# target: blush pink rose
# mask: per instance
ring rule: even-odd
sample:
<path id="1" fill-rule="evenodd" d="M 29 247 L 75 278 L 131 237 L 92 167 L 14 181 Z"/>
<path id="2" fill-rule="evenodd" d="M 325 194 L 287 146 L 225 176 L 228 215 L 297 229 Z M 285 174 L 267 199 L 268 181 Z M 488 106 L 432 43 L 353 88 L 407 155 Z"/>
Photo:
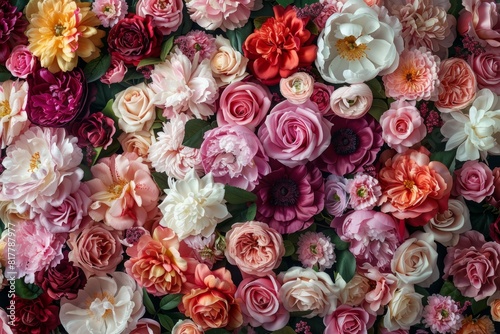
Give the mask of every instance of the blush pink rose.
<path id="1" fill-rule="evenodd" d="M 177 28 L 181 25 L 183 17 L 182 11 L 184 6 L 182 0 L 170 0 L 166 1 L 160 0 L 138 0 L 136 7 L 136 13 L 140 16 L 145 17 L 149 15 L 153 17 L 153 25 L 157 27 L 161 31 L 164 36 L 168 35 L 177 30 Z"/>
<path id="2" fill-rule="evenodd" d="M 455 177 L 453 191 L 454 195 L 460 195 L 467 199 L 478 203 L 483 201 L 488 196 L 492 195 L 495 190 L 493 172 L 485 163 L 474 160 L 465 162 L 463 166 L 459 169 L 454 171 Z"/>
<path id="3" fill-rule="evenodd" d="M 4 309 L 0 308 L 0 334 L 13 334 L 13 332 L 8 323 L 9 323 L 10 319 L 9 316 Z"/>
<path id="4" fill-rule="evenodd" d="M 239 285 L 235 295 L 236 298 L 241 300 L 241 308 L 243 315 L 244 322 L 253 327 L 262 327 L 269 331 L 274 331 L 283 328 L 288 322 L 290 315 L 279 300 L 279 290 L 281 286 L 280 282 L 272 275 L 255 279 L 251 277 L 244 279 Z"/>
<path id="5" fill-rule="evenodd" d="M 363 83 L 360 83 L 349 86 L 340 87 L 333 92 L 330 98 L 330 107 L 334 114 L 340 117 L 348 119 L 357 119 L 363 117 L 368 112 L 372 105 L 373 99 L 373 94 L 369 86 Z"/>
<path id="6" fill-rule="evenodd" d="M 370 315 L 362 308 L 345 305 L 341 305 L 331 314 L 324 318 L 325 329 L 324 334 L 366 334 L 369 327 L 368 324 L 370 321 Z"/>
<path id="7" fill-rule="evenodd" d="M 272 274 L 273 270 L 277 268 L 281 263 L 282 258 L 285 254 L 285 250 L 282 236 L 273 228 L 264 223 L 255 221 L 233 224 L 230 231 L 226 232 L 226 244 L 225 255 L 229 263 L 237 266 L 243 273 L 261 277 Z"/>
<path id="8" fill-rule="evenodd" d="M 415 106 L 415 101 L 409 102 L 402 100 L 396 100 L 391 104 L 389 109 L 382 114 L 379 121 L 382 127 L 382 137 L 388 145 L 399 153 L 403 152 L 414 145 L 420 142 L 427 134 L 427 130 L 419 111 Z"/>
<path id="9" fill-rule="evenodd" d="M 160 334 L 161 332 L 161 328 L 160 324 L 156 321 L 148 318 L 142 318 L 144 319 L 140 319 L 137 323 L 136 328 L 131 331 L 130 334 Z"/>
<path id="10" fill-rule="evenodd" d="M 112 57 L 111 64 L 107 71 L 105 73 L 100 79 L 101 82 L 105 84 L 111 85 L 112 84 L 121 82 L 124 78 L 127 71 L 128 70 L 123 60 L 119 59 L 115 57 Z"/>
<path id="11" fill-rule="evenodd" d="M 494 0 L 463 0 L 462 3 L 464 8 L 460 13 L 457 23 L 457 30 L 462 36 L 469 35 L 478 41 L 484 46 L 489 45 L 493 47 L 500 47 L 500 4 L 495 2 Z"/>
<path id="12" fill-rule="evenodd" d="M 449 58 L 441 62 L 438 76 L 441 84 L 438 89 L 439 93 L 435 105 L 440 112 L 449 112 L 462 110 L 472 103 L 476 96 L 477 84 L 475 72 L 467 62 L 459 58 Z"/>
<path id="13" fill-rule="evenodd" d="M 28 49 L 28 47 L 24 45 L 16 45 L 13 49 L 9 57 L 6 61 L 5 66 L 13 76 L 24 79 L 30 74 L 34 72 L 38 64 L 37 59 Z"/>
<path id="14" fill-rule="evenodd" d="M 325 116 L 329 116 L 333 115 L 330 106 L 330 97 L 334 90 L 333 86 L 318 82 L 314 82 L 313 91 L 311 97 L 310 95 L 310 100 L 317 105 L 318 109 L 321 114 Z"/>
<path id="15" fill-rule="evenodd" d="M 264 122 L 259 129 L 258 134 L 266 152 L 269 157 L 277 160 L 284 165 L 288 167 L 293 167 L 304 164 L 317 158 L 328 148 L 331 140 L 331 135 L 330 131 L 332 124 L 322 116 L 314 102 L 308 101 L 300 105 L 295 105 L 287 101 L 283 101 L 274 107 Z"/>
<path id="16" fill-rule="evenodd" d="M 398 285 L 399 281 L 392 273 L 382 273 L 379 268 L 368 265 L 363 267 L 363 270 L 366 270 L 365 277 L 369 279 L 370 281 L 371 290 L 365 294 L 366 310 L 372 314 L 377 314 L 378 311 L 390 302 Z"/>
<path id="17" fill-rule="evenodd" d="M 270 108 L 272 96 L 268 88 L 262 84 L 251 82 L 244 82 L 238 81 L 230 84 L 224 89 L 219 100 L 219 107 L 217 113 L 217 122 L 219 126 L 228 125 L 239 125 L 247 127 L 252 131 L 264 120 Z"/>
<path id="18" fill-rule="evenodd" d="M 477 84 L 480 89 L 487 88 L 489 89 L 498 95 L 500 95 L 500 53 L 498 48 L 487 47 L 484 52 L 477 55 L 471 54 L 468 61 L 471 66 L 477 80 Z"/>

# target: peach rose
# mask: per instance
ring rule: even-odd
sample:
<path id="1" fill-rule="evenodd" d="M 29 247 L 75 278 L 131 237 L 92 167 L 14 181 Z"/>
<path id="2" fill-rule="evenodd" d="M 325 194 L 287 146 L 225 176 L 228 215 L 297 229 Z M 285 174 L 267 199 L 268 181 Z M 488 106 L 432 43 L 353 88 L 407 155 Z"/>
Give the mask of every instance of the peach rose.
<path id="1" fill-rule="evenodd" d="M 180 320 L 176 323 L 172 329 L 172 334 L 203 334 L 203 332 L 198 325 L 195 324 L 192 320 L 186 319 L 184 320 Z"/>
<path id="2" fill-rule="evenodd" d="M 441 62 L 438 77 L 441 83 L 439 87 L 439 93 L 437 101 L 435 103 L 436 108 L 441 112 L 445 113 L 462 110 L 472 103 L 476 96 L 477 86 L 476 76 L 473 70 L 465 60 L 458 58 L 450 58 Z"/>
<path id="3" fill-rule="evenodd" d="M 212 56 L 210 60 L 210 66 L 218 87 L 221 87 L 233 82 L 241 81 L 244 77 L 248 75 L 246 71 L 246 66 L 249 60 L 232 47 L 230 41 L 221 35 L 217 35 L 215 41 L 217 51 Z"/>
<path id="4" fill-rule="evenodd" d="M 456 332 L 456 334 L 496 334 L 494 325 L 492 321 L 487 316 L 483 316 L 478 318 L 473 319 L 471 315 L 467 317 L 462 321 L 462 326 L 459 331 Z"/>
<path id="5" fill-rule="evenodd" d="M 118 119 L 118 125 L 120 129 L 127 133 L 150 129 L 156 117 L 156 113 L 155 106 L 152 102 L 155 94 L 145 83 L 141 83 L 130 87 L 116 94 L 112 107 L 114 113 Z"/>
<path id="6" fill-rule="evenodd" d="M 491 314 L 492 320 L 496 322 L 500 322 L 500 291 L 496 291 L 493 295 L 489 297 L 487 301 L 487 305 L 491 308 L 490 312 Z"/>
<path id="7" fill-rule="evenodd" d="M 160 324 L 156 321 L 148 318 L 143 318 L 138 321 L 137 324 L 136 328 L 131 331 L 130 334 L 160 334 L 161 332 L 161 328 Z"/>
<path id="8" fill-rule="evenodd" d="M 399 283 L 399 279 L 391 273 L 384 273 L 379 270 L 379 268 L 368 265 L 362 269 L 367 271 L 365 275 L 370 281 L 371 290 L 365 295 L 365 300 L 367 304 L 365 307 L 371 314 L 376 314 L 386 305 L 390 302 Z"/>
<path id="9" fill-rule="evenodd" d="M 373 99 L 373 94 L 369 86 L 363 83 L 359 83 L 348 86 L 341 87 L 334 90 L 330 98 L 330 107 L 334 114 L 340 117 L 348 119 L 357 119 L 363 117 L 368 112 L 372 105 Z"/>
<path id="10" fill-rule="evenodd" d="M 285 78 L 281 78 L 279 86 L 281 94 L 290 102 L 294 104 L 301 104 L 305 102 L 309 99 L 313 92 L 314 86 L 314 80 L 312 76 L 304 72 L 297 72 Z"/>
<path id="11" fill-rule="evenodd" d="M 132 152 L 143 158 L 145 162 L 149 162 L 148 155 L 149 149 L 152 144 L 156 141 L 154 132 L 153 130 L 147 131 L 146 130 L 134 132 L 129 133 L 123 132 L 117 139 L 121 146 L 124 152 Z"/>
<path id="12" fill-rule="evenodd" d="M 244 273 L 251 275 L 262 277 L 268 275 L 281 264 L 281 260 L 285 253 L 285 250 L 282 236 L 276 230 L 261 222 L 254 221 L 233 224 L 230 231 L 226 233 L 226 244 L 225 255 L 229 263 L 235 265 Z"/>

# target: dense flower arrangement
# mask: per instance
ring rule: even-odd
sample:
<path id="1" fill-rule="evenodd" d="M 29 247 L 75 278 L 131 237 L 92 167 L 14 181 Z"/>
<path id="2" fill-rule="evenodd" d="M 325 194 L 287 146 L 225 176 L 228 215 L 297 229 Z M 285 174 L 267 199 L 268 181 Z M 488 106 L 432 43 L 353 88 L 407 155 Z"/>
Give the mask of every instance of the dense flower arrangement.
<path id="1" fill-rule="evenodd" d="M 0 233 L 0 333 L 201 334 L 247 333 L 302 334 L 329 334 L 396 333 L 487 334 L 500 333 L 500 162 L 500 79 L 500 4 L 490 0 L 181 0 L 0 0 Z"/>

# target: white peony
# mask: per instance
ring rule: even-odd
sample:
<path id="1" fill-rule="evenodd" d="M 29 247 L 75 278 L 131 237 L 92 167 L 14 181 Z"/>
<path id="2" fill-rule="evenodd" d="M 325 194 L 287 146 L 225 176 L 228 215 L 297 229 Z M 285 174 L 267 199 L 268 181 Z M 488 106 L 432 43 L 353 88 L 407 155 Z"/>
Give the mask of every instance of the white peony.
<path id="1" fill-rule="evenodd" d="M 0 84 L 0 148 L 3 149 L 12 143 L 17 137 L 17 136 L 26 131 L 30 124 L 28 120 L 27 114 L 25 109 L 27 101 L 28 86 L 27 82 L 19 80 L 15 81 L 8 80 Z"/>
<path id="2" fill-rule="evenodd" d="M 224 198 L 225 192 L 223 184 L 215 182 L 211 173 L 206 174 L 201 180 L 195 170 L 192 169 L 186 173 L 184 180 L 175 181 L 169 178 L 169 189 L 165 189 L 166 197 L 159 207 L 163 215 L 159 225 L 172 229 L 178 236 L 180 240 L 193 235 L 200 235 L 204 237 L 209 237 L 215 230 L 217 224 L 230 216 L 226 206 Z"/>

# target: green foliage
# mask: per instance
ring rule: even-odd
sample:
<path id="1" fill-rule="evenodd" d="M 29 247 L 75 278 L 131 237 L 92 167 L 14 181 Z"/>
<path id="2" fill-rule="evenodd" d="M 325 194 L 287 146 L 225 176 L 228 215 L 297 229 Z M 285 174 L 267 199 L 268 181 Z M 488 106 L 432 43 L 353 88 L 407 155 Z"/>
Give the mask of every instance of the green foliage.
<path id="1" fill-rule="evenodd" d="M 160 323 L 163 328 L 170 332 L 171 332 L 174 325 L 174 321 L 168 315 L 162 314 L 158 314 L 158 318 Z"/>
<path id="2" fill-rule="evenodd" d="M 7 70 L 5 66 L 0 65 L 0 82 L 3 82 L 9 80 L 11 77 L 11 73 Z"/>
<path id="3" fill-rule="evenodd" d="M 172 310 L 178 306 L 182 299 L 183 294 L 169 294 L 162 298 L 160 302 L 160 309 L 164 311 Z"/>
<path id="4" fill-rule="evenodd" d="M 154 315 L 156 312 L 155 308 L 152 301 L 145 288 L 143 288 L 143 302 L 146 309 L 149 314 Z"/>
<path id="5" fill-rule="evenodd" d="M 282 327 L 284 328 L 272 332 L 271 334 L 295 334 L 295 332 L 293 328 L 289 326 Z"/>
<path id="6" fill-rule="evenodd" d="M 30 283 L 25 283 L 23 278 L 19 279 L 15 279 L 15 292 L 18 297 L 25 299 L 31 300 L 35 299 L 43 293 L 43 290 L 38 286 L 34 284 Z"/>
<path id="7" fill-rule="evenodd" d="M 167 56 L 170 52 L 173 47 L 174 41 L 174 36 L 172 36 L 166 40 L 162 45 L 160 56 L 161 61 L 165 61 L 165 60 Z"/>
<path id="8" fill-rule="evenodd" d="M 356 262 L 355 258 L 351 252 L 347 250 L 343 250 L 336 253 L 337 257 L 336 262 L 336 270 L 342 277 L 345 281 L 347 283 L 353 278 L 356 271 Z"/>
<path id="9" fill-rule="evenodd" d="M 284 240 L 285 253 L 284 255 L 285 257 L 293 255 L 295 252 L 295 248 L 293 243 L 289 240 Z"/>
<path id="10" fill-rule="evenodd" d="M 235 49 L 242 53 L 242 46 L 247 37 L 252 33 L 254 28 L 253 27 L 252 22 L 249 20 L 243 27 L 232 30 L 230 30 L 226 31 L 227 38 L 229 39 L 232 46 Z"/>
<path id="11" fill-rule="evenodd" d="M 111 56 L 107 54 L 104 54 L 86 64 L 83 70 L 84 74 L 88 83 L 93 82 L 99 80 L 107 71 L 111 64 Z"/>
<path id="12" fill-rule="evenodd" d="M 142 59 L 137 66 L 138 69 L 145 66 L 154 65 L 159 64 L 163 62 L 163 60 L 159 58 L 144 58 L 146 59 Z"/>
<path id="13" fill-rule="evenodd" d="M 228 185 L 225 185 L 225 193 L 224 198 L 228 203 L 233 204 L 241 204 L 249 202 L 255 202 L 257 198 L 258 197 L 254 194 L 250 192 L 240 188 Z"/>
<path id="14" fill-rule="evenodd" d="M 164 190 L 169 188 L 168 179 L 169 179 L 167 175 L 164 173 L 156 172 L 152 172 L 152 175 L 153 179 L 161 191 L 164 192 Z"/>
<path id="15" fill-rule="evenodd" d="M 389 109 L 389 107 L 386 101 L 382 99 L 374 99 L 371 107 L 369 111 L 369 114 L 373 116 L 378 122 L 383 113 Z"/>
<path id="16" fill-rule="evenodd" d="M 185 133 L 182 145 L 193 148 L 200 148 L 203 141 L 203 137 L 206 131 L 216 127 L 216 125 L 207 121 L 202 120 L 198 119 L 191 119 L 186 123 L 185 128 Z"/>

